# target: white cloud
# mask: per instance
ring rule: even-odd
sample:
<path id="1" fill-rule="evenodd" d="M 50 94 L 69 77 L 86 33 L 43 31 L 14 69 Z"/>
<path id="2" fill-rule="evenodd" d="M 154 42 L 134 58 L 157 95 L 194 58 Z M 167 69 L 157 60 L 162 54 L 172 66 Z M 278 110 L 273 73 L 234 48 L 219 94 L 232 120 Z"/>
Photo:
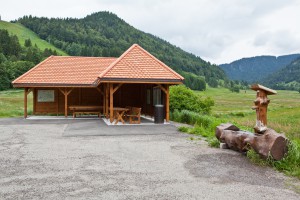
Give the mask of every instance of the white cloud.
<path id="1" fill-rule="evenodd" d="M 177 0 L 92 0 L 79 0 L 75 1 L 67 0 L 55 0 L 49 1 L 33 0 L 21 1 L 11 0 L 1 3 L 0 12 L 3 20 L 13 20 L 28 14 L 40 16 L 53 17 L 75 17 L 80 18 L 92 13 L 105 10 L 113 12 L 130 24 L 143 31 L 148 32 L 163 38 L 168 41 L 213 63 L 221 63 L 230 62 L 237 59 L 258 55 L 276 55 L 300 52 L 300 28 L 297 21 L 300 17 L 300 5 L 298 0 L 251 0 Z"/>

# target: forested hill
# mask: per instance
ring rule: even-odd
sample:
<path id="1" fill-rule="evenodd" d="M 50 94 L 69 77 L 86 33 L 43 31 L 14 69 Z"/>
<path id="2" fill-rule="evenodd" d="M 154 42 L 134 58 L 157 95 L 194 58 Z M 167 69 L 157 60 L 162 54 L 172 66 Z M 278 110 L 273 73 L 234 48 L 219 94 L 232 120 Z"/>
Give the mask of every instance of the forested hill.
<path id="1" fill-rule="evenodd" d="M 187 76 L 191 73 L 205 77 L 207 83 L 208 82 L 226 78 L 223 70 L 216 65 L 213 65 L 190 53 L 188 53 L 177 47 L 155 36 L 136 29 L 115 15 L 109 12 L 99 12 L 87 16 L 81 19 L 68 18 L 64 19 L 54 18 L 41 18 L 29 16 L 25 16 L 17 20 L 17 21 L 35 32 L 43 39 L 66 52 L 70 55 L 93 56 L 112 56 L 117 57 L 132 45 L 132 44 L 137 43 L 159 59 L 178 72 Z M 185 71 L 190 73 L 181 73 Z M 199 41 L 199 45 L 201 45 L 201 41 Z"/>
<path id="2" fill-rule="evenodd" d="M 259 81 L 289 64 L 300 56 L 300 54 L 290 54 L 292 55 L 278 56 L 280 57 L 270 56 L 259 56 L 248 58 L 244 58 L 233 62 L 229 64 L 223 64 L 219 66 L 225 71 L 225 72 L 230 79 L 235 80 L 242 80 L 246 81 L 250 83 Z"/>
<path id="3" fill-rule="evenodd" d="M 264 84 L 275 89 L 279 89 L 298 90 L 300 93 L 300 58 L 297 59 L 285 67 L 269 76 L 268 76 L 264 82 Z"/>

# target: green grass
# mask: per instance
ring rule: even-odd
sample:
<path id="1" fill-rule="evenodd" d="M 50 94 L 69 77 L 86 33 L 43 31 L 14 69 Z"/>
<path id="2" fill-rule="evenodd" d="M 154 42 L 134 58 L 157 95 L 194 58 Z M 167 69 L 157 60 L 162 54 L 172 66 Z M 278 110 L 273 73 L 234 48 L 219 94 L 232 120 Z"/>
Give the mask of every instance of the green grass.
<path id="1" fill-rule="evenodd" d="M 1 118 L 6 117 L 18 117 L 23 116 L 24 110 L 24 90 L 16 89 L 12 90 L 2 91 L 0 91 L 0 116 Z M 31 114 L 32 112 L 32 105 L 33 103 L 32 98 L 32 94 L 31 92 L 28 96 L 28 114 Z"/>
<path id="2" fill-rule="evenodd" d="M 289 146 L 288 154 L 281 161 L 275 161 L 269 157 L 267 160 L 262 160 L 257 153 L 252 150 L 248 151 L 247 156 L 254 163 L 264 166 L 271 166 L 278 170 L 283 172 L 288 175 L 300 178 L 300 96 L 299 92 L 291 91 L 285 91 L 279 90 L 277 95 L 270 95 L 267 97 L 271 100 L 268 109 L 268 127 L 273 129 L 280 133 L 284 133 L 288 137 L 291 142 Z M 203 92 L 195 92 L 201 95 L 210 96 L 215 100 L 215 106 L 213 107 L 212 114 L 222 120 L 235 124 L 244 130 L 253 131 L 253 127 L 255 124 L 256 116 L 255 111 L 251 109 L 256 94 L 253 90 L 242 91 L 239 93 L 233 93 L 224 88 L 209 88 Z"/>
<path id="3" fill-rule="evenodd" d="M 33 45 L 35 44 L 42 50 L 44 50 L 46 48 L 54 50 L 56 50 L 59 55 L 66 55 L 68 54 L 56 47 L 44 40 L 43 40 L 37 35 L 32 31 L 25 27 L 21 24 L 17 23 L 13 23 L 2 21 L 0 21 L 0 29 L 4 29 L 8 30 L 9 33 L 17 36 L 21 45 L 24 46 L 24 44 L 26 39 L 30 39 Z"/>
<path id="4" fill-rule="evenodd" d="M 251 90 L 243 91 L 243 90 L 239 93 L 234 93 L 225 88 L 209 88 L 203 92 L 195 92 L 201 95 L 208 96 L 212 97 L 215 101 L 215 105 L 212 110 L 212 114 L 217 117 L 221 118 L 229 122 L 233 122 L 246 127 L 251 128 L 255 125 L 256 115 L 255 111 L 251 109 L 254 100 L 256 96 L 256 92 Z M 278 132 L 286 134 L 289 138 L 294 139 L 300 139 L 300 96 L 299 92 L 293 91 L 287 91 L 279 90 L 277 95 L 270 95 L 267 97 L 271 100 L 268 109 L 268 127 L 272 128 Z"/>

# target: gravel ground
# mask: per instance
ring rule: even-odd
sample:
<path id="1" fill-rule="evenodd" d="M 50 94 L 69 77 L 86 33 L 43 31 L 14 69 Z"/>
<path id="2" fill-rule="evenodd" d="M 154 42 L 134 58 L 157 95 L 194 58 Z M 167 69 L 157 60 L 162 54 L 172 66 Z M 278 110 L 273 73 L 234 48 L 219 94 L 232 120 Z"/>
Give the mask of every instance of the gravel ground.
<path id="1" fill-rule="evenodd" d="M 98 120 L 40 120 L 0 119 L 0 199 L 173 199 L 273 199 L 284 199 L 289 200 L 300 199 L 300 195 L 291 190 L 290 185 L 299 184 L 299 181 L 285 176 L 269 168 L 258 167 L 250 163 L 245 156 L 233 151 L 209 148 L 204 141 L 190 141 L 187 135 L 177 132 L 175 127 L 171 125 L 109 127 Z"/>

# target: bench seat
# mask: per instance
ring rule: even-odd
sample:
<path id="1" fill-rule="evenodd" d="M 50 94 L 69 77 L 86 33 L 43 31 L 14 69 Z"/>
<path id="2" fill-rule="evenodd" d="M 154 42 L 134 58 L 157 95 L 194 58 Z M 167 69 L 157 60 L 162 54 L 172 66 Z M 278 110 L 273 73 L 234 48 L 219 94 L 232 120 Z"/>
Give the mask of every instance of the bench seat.
<path id="1" fill-rule="evenodd" d="M 77 117 L 76 116 L 76 114 L 96 114 L 100 117 L 101 110 L 104 108 L 101 106 L 93 106 L 77 105 L 71 105 L 73 106 L 69 106 L 69 108 L 73 113 L 73 118 Z"/>

